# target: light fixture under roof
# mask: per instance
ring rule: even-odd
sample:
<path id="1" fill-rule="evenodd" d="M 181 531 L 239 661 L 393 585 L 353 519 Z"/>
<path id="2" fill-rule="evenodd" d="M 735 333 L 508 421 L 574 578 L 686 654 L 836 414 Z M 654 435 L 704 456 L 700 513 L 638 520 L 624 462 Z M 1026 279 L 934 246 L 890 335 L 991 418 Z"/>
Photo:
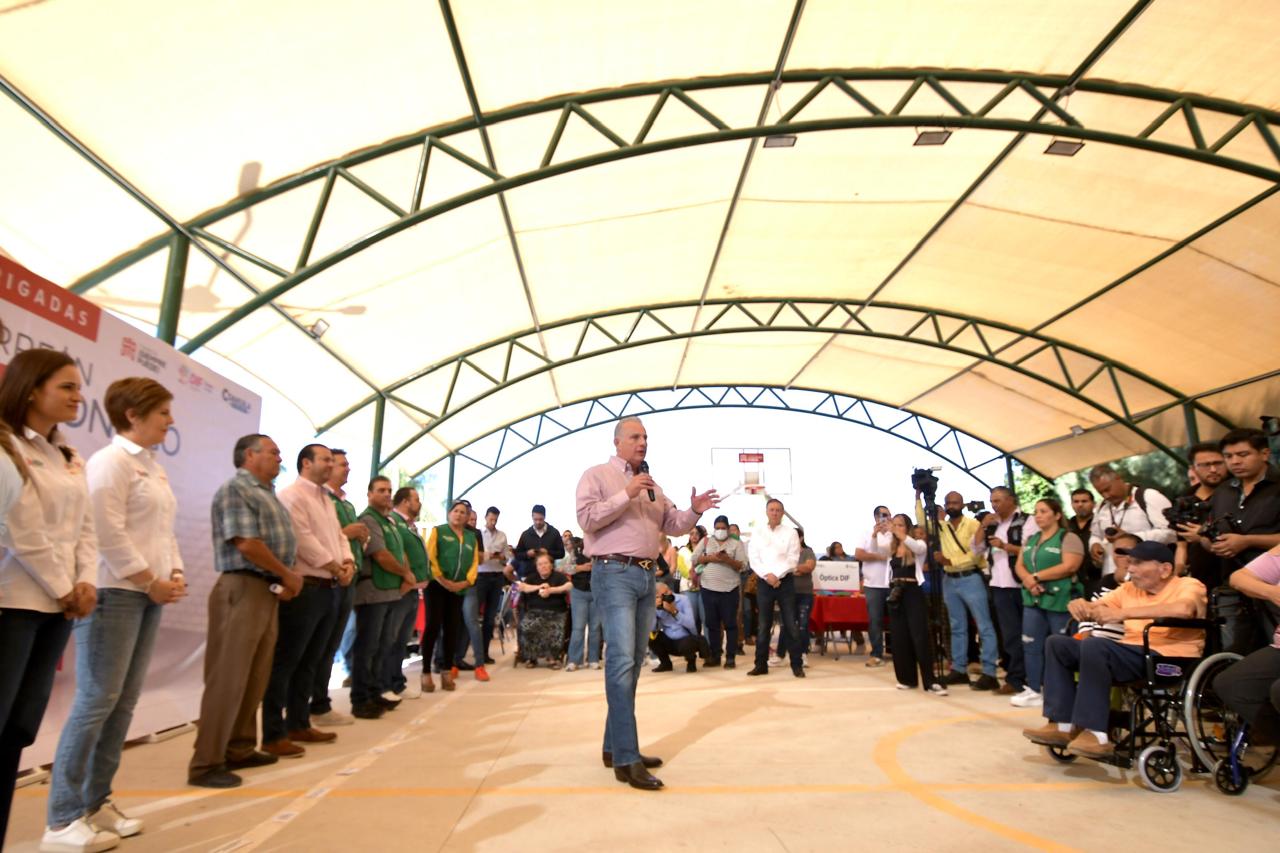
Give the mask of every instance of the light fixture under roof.
<path id="1" fill-rule="evenodd" d="M 1085 431 L 1083 427 L 1077 424 L 1070 427 L 1070 432 L 1073 437 L 1079 437 L 1084 435 Z"/>
<path id="2" fill-rule="evenodd" d="M 951 131 L 944 129 L 932 129 L 928 130 L 917 130 L 917 137 L 913 145 L 918 146 L 936 146 L 946 144 L 952 134 Z"/>
<path id="3" fill-rule="evenodd" d="M 1073 140 L 1069 140 L 1053 139 L 1043 153 L 1052 155 L 1063 156 L 1073 156 L 1083 148 L 1085 143 Z"/>
<path id="4" fill-rule="evenodd" d="M 316 320 L 311 326 L 307 327 L 307 330 L 312 337 L 318 340 L 328 331 L 330 324 L 325 320 L 321 318 Z"/>
<path id="5" fill-rule="evenodd" d="M 765 137 L 764 148 L 789 148 L 794 147 L 797 141 L 797 136 L 790 134 L 778 134 Z"/>

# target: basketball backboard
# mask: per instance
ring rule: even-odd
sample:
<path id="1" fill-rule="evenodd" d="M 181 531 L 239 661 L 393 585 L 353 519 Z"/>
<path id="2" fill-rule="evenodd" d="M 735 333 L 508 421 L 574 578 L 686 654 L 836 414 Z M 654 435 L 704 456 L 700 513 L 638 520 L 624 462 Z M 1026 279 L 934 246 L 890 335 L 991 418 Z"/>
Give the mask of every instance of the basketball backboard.
<path id="1" fill-rule="evenodd" d="M 789 495 L 792 489 L 791 454 L 790 448 L 731 447 L 711 448 L 711 459 L 713 479 L 716 488 L 725 496 L 736 494 L 768 494 L 772 496 Z"/>

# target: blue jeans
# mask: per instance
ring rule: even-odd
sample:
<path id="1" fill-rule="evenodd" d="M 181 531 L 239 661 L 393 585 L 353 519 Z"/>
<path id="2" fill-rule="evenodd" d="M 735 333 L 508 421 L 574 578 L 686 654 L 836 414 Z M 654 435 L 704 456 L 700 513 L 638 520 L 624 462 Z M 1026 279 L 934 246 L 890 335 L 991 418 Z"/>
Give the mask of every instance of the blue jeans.
<path id="1" fill-rule="evenodd" d="M 866 586 L 863 590 L 866 599 L 869 619 L 869 630 L 871 650 L 870 655 L 877 658 L 884 658 L 884 630 L 888 588 Z"/>
<path id="2" fill-rule="evenodd" d="M 382 664 L 383 674 L 382 678 L 388 689 L 398 693 L 407 688 L 407 681 L 403 669 L 403 663 L 407 653 L 407 647 L 415 626 L 420 597 L 419 591 L 415 589 L 404 595 L 401 600 L 392 604 L 392 609 L 388 617 L 390 624 L 388 631 L 393 638 L 385 651 L 385 656 Z"/>
<path id="3" fill-rule="evenodd" d="M 1045 645 L 1049 636 L 1065 634 L 1071 620 L 1070 613 L 1044 610 L 1038 607 L 1022 607 L 1022 630 L 1023 655 L 1026 675 L 1025 686 L 1038 693 L 1042 690 L 1045 661 Z"/>
<path id="4" fill-rule="evenodd" d="M 806 654 L 809 650 L 811 639 L 809 627 L 809 620 L 814 601 L 814 595 L 810 593 L 796 593 L 796 625 L 801 654 Z"/>
<path id="5" fill-rule="evenodd" d="M 474 664 L 478 667 L 483 666 L 485 662 L 485 653 L 480 616 L 480 594 L 477 586 L 473 585 L 466 590 L 463 602 L 463 621 L 473 653 Z"/>
<path id="6" fill-rule="evenodd" d="M 1031 686 L 1039 693 L 1041 677 L 1037 676 L 1033 686 L 1028 683 L 1030 665 L 1026 658 L 1032 652 L 1029 645 L 1024 650 L 1024 644 L 1029 642 L 1026 637 L 1027 631 L 1022 600 L 1021 587 L 1013 588 L 991 587 L 991 593 L 1002 647 L 1007 658 L 1006 680 L 1009 685 L 1019 691 L 1026 686 Z M 1043 674 L 1043 637 L 1037 649 L 1040 660 L 1039 674 Z M 1062 633 L 1061 629 L 1053 633 Z"/>
<path id="7" fill-rule="evenodd" d="M 57 665 L 73 626 L 62 614 L 16 609 L 0 610 L 0 714 L 0 848 L 2 848 L 22 750 L 34 742 L 52 690 Z"/>
<path id="8" fill-rule="evenodd" d="M 117 770 L 134 709 L 141 694 L 163 609 L 140 590 L 100 589 L 97 606 L 88 617 L 76 621 L 72 632 L 76 647 L 76 690 L 72 710 L 62 730 L 55 757 L 47 809 L 48 825 L 61 827 L 100 808 L 110 798 L 112 780 Z"/>
<path id="9" fill-rule="evenodd" d="M 584 652 L 583 645 L 585 632 L 587 632 L 587 641 L 586 655 L 589 663 L 598 663 L 600 654 L 601 616 L 591 590 L 583 590 L 573 587 L 570 591 L 570 605 L 572 620 L 572 627 L 569 648 L 569 661 L 580 667 L 583 663 Z"/>
<path id="10" fill-rule="evenodd" d="M 603 740 L 603 751 L 612 753 L 614 767 L 623 767 L 641 761 L 635 715 L 635 694 L 645 659 L 650 634 L 656 622 L 654 574 L 640 567 L 615 561 L 595 559 L 592 571 L 592 595 L 600 615 L 608 651 L 605 664 L 605 689 L 608 708 Z"/>
<path id="11" fill-rule="evenodd" d="M 392 611 L 398 602 L 384 602 L 354 606 L 356 627 L 353 651 L 352 685 L 350 692 L 350 700 L 353 707 L 371 702 L 389 688 L 384 679 L 384 670 L 378 665 L 385 659 L 386 651 L 394 640 L 392 620 Z"/>
<path id="12" fill-rule="evenodd" d="M 356 616 L 353 606 L 348 612 L 344 625 L 340 640 L 337 654 L 342 658 L 344 665 L 349 676 L 354 677 L 355 666 L 354 661 L 354 647 L 356 636 Z"/>
<path id="13" fill-rule="evenodd" d="M 285 739 L 288 732 L 310 730 L 310 702 L 316 672 L 329 641 L 334 613 L 332 605 L 332 588 L 304 584 L 298 595 L 291 600 L 279 602 L 279 624 L 270 678 L 262 705 L 262 742 L 266 744 Z"/>
<path id="14" fill-rule="evenodd" d="M 329 636 L 319 663 L 316 668 L 311 692 L 310 715 L 319 715 L 328 713 L 333 709 L 329 694 L 329 685 L 336 656 L 338 655 L 346 638 L 348 622 L 352 622 L 353 586 L 335 588 L 330 590 L 329 605 L 332 617 Z M 343 652 L 344 661 L 350 659 L 350 642 Z M 351 642 L 354 642 L 354 627 L 352 627 Z"/>
<path id="15" fill-rule="evenodd" d="M 1136 680 L 1145 676 L 1145 661 L 1141 646 L 1122 644 L 1109 639 L 1090 637 L 1080 640 L 1064 635 L 1052 635 L 1046 642 L 1043 713 L 1050 722 L 1070 723 L 1081 728 L 1098 732 L 1109 732 L 1111 686 L 1115 684 Z"/>
<path id="16" fill-rule="evenodd" d="M 977 626 L 981 643 L 980 650 L 983 674 L 995 677 L 997 669 L 998 643 L 988 604 L 986 587 L 981 576 L 976 573 L 957 578 L 949 573 L 944 580 L 944 598 L 948 612 L 951 632 L 952 670 L 965 673 L 968 662 L 968 615 L 972 616 Z"/>
<path id="17" fill-rule="evenodd" d="M 755 668 L 767 670 L 770 639 L 772 632 L 775 601 L 780 607 L 781 613 L 780 633 L 777 651 L 780 657 L 789 650 L 792 670 L 801 670 L 803 665 L 796 629 L 796 596 L 794 590 L 794 577 L 789 574 L 780 579 L 779 586 L 775 589 L 762 578 L 758 581 L 757 594 L 759 609 L 759 624 L 755 647 Z"/>
<path id="18" fill-rule="evenodd" d="M 735 658 L 738 640 L 737 631 L 737 617 L 739 606 L 739 589 L 735 588 L 727 592 L 719 592 L 708 589 L 702 590 L 701 594 L 707 617 L 705 625 L 709 646 L 711 661 L 720 661 L 722 652 L 722 632 L 724 636 L 724 654 L 730 662 Z"/>

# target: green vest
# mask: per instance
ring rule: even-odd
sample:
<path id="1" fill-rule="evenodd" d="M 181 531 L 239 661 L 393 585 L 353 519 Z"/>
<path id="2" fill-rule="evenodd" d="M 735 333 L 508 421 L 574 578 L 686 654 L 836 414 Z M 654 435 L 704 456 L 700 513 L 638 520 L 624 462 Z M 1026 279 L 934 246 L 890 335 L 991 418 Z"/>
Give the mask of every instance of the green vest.
<path id="1" fill-rule="evenodd" d="M 1035 574 L 1059 566 L 1062 562 L 1062 546 L 1066 531 L 1060 528 L 1052 537 L 1041 543 L 1041 532 L 1034 533 L 1024 545 L 1022 553 L 1024 564 L 1029 573 Z M 1083 592 L 1083 587 L 1072 577 L 1040 582 L 1045 591 L 1043 595 L 1034 596 L 1024 587 L 1022 591 L 1023 605 L 1053 612 L 1066 612 L 1069 601 Z"/>
<path id="2" fill-rule="evenodd" d="M 420 583 L 428 580 L 430 572 L 428 558 L 425 545 L 415 527 L 411 526 L 397 513 L 393 511 L 392 518 L 399 529 L 404 544 L 409 566 L 415 577 Z"/>
<path id="3" fill-rule="evenodd" d="M 447 523 L 435 527 L 437 563 L 442 574 L 451 581 L 465 581 L 476 554 L 476 535 L 469 529 L 465 530 L 461 542 Z M 465 591 L 454 594 L 466 595 Z"/>
<path id="4" fill-rule="evenodd" d="M 399 527 L 380 513 L 370 507 L 361 514 L 361 519 L 368 518 L 374 520 L 379 527 L 383 536 L 386 549 L 403 565 L 406 561 L 405 548 Z M 375 588 L 385 590 L 396 589 L 402 584 L 403 578 L 386 570 L 370 556 L 369 561 L 372 581 Z"/>
<path id="5" fill-rule="evenodd" d="M 327 492 L 334 504 L 340 524 L 343 528 L 358 521 L 358 517 L 353 505 L 348 501 L 331 492 Z M 348 540 L 349 547 L 352 553 L 354 564 L 358 567 L 362 564 L 363 548 L 359 540 Z"/>

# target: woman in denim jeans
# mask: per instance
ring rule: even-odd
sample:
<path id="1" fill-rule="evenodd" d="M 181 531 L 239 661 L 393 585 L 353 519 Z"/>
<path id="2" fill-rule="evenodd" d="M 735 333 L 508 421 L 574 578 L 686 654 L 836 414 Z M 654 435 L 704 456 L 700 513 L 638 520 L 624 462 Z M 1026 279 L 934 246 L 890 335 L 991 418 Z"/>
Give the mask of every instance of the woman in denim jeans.
<path id="1" fill-rule="evenodd" d="M 67 827 L 83 819 L 95 828 L 126 838 L 142 831 L 142 820 L 126 817 L 110 800 L 111 786 L 151 657 L 163 606 L 187 595 L 174 527 L 177 505 L 169 481 L 152 448 L 162 443 L 173 420 L 169 411 L 173 394 L 152 379 L 133 377 L 111 383 L 103 401 L 116 435 L 111 444 L 94 454 L 86 465 L 89 493 L 99 545 L 98 573 L 99 599 L 95 613 L 76 622 L 73 631 L 76 647 L 76 692 L 71 714 L 61 734 L 54 762 L 45 841 L 57 843 Z"/>
<path id="2" fill-rule="evenodd" d="M 593 600 L 591 589 L 592 559 L 583 554 L 583 539 L 572 537 L 560 570 L 569 576 L 572 586 L 570 593 L 570 604 L 571 630 L 569 646 L 569 662 L 565 668 L 569 673 L 584 665 L 584 631 L 586 634 L 586 659 L 591 669 L 599 669 L 602 646 L 602 630 L 601 615 Z"/>

